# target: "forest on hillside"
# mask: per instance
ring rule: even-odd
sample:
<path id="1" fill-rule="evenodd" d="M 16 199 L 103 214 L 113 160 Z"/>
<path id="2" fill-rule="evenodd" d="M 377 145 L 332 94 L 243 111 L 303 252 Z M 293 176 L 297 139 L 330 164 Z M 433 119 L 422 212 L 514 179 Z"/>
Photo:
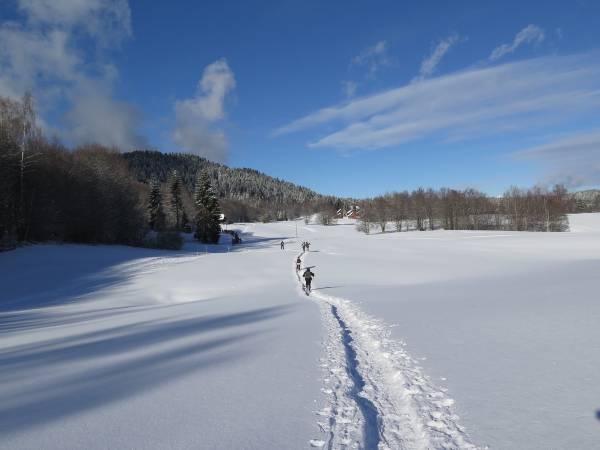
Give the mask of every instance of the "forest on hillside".
<path id="1" fill-rule="evenodd" d="M 213 188 L 220 201 L 221 209 L 229 220 L 237 222 L 283 220 L 291 219 L 322 210 L 340 208 L 344 201 L 336 197 L 321 195 L 310 189 L 266 175 L 256 170 L 244 168 L 231 168 L 195 155 L 176 153 L 164 153 L 146 150 L 129 152 L 122 155 L 137 181 L 147 184 L 154 179 L 165 185 L 175 170 L 180 177 L 188 195 L 193 192 L 196 176 L 199 171 L 204 171 L 208 174 Z M 190 198 L 185 199 L 186 204 L 190 204 Z"/>

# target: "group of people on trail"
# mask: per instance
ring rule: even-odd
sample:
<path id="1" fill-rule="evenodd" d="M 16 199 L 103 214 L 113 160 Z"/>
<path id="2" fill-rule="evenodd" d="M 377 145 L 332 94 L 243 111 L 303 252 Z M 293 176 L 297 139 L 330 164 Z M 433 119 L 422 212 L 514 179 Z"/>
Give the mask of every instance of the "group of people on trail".
<path id="1" fill-rule="evenodd" d="M 310 269 L 312 268 L 308 267 L 304 270 L 302 276 L 304 279 L 305 283 L 304 284 L 304 289 L 307 295 L 311 290 L 311 286 L 312 280 L 315 275 Z M 296 271 L 299 273 L 301 269 L 301 265 L 302 261 L 300 256 L 298 256 L 296 260 Z"/>
<path id="2" fill-rule="evenodd" d="M 315 275 L 310 269 L 310 266 L 304 270 L 302 276 L 305 282 L 304 287 L 307 296 L 311 290 L 311 286 L 312 280 Z M 301 245 L 303 250 L 301 251 L 306 252 L 310 251 L 310 243 L 307 241 L 303 241 Z M 298 255 L 296 262 L 296 270 L 299 272 L 301 269 L 301 259 Z"/>
<path id="3" fill-rule="evenodd" d="M 302 249 L 302 251 L 305 252 L 309 251 L 310 247 L 310 243 L 305 241 L 301 243 Z M 285 248 L 285 243 L 283 240 L 280 242 L 280 246 L 281 250 L 284 250 Z"/>

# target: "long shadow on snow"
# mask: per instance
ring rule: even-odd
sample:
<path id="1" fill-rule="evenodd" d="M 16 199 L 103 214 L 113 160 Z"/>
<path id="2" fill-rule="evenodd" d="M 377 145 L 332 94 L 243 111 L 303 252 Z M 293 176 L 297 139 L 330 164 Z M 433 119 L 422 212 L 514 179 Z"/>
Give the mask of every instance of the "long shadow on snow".
<path id="1" fill-rule="evenodd" d="M 130 323 L 116 327 L 80 334 L 74 337 L 65 337 L 38 343 L 16 346 L 0 351 L 0 381 L 4 380 L 17 370 L 33 368 L 37 366 L 68 362 L 72 360 L 80 361 L 105 356 L 115 356 L 157 343 L 164 343 L 170 340 L 215 330 L 243 325 L 283 314 L 290 306 L 279 306 L 226 315 L 218 315 L 173 321 L 148 320 L 144 322 Z"/>
<path id="2" fill-rule="evenodd" d="M 316 288 L 312 288 L 313 291 L 321 290 L 332 289 L 341 288 L 346 286 L 343 285 L 339 285 L 335 286 L 324 286 Z"/>
<path id="3" fill-rule="evenodd" d="M 143 309 L 150 307 L 146 306 L 115 306 L 76 312 L 54 311 L 48 308 L 25 311 L 20 311 L 4 313 L 0 313 L 0 336 L 11 333 L 32 330 L 40 330 L 45 328 L 73 324 L 80 324 L 91 321 L 111 317 L 117 315 L 121 317 L 129 314 L 138 312 Z M 151 308 L 157 308 L 157 305 L 152 305 Z"/>
<path id="4" fill-rule="evenodd" d="M 251 232 L 246 232 L 241 234 L 243 240 L 242 244 L 234 246 L 233 249 L 238 249 L 257 248 L 263 249 L 264 248 L 279 248 L 278 246 L 281 241 L 286 241 L 286 245 L 290 244 L 289 240 L 293 238 L 289 236 L 267 237 L 256 236 Z"/>
<path id="5" fill-rule="evenodd" d="M 150 321 L 53 340 L 41 346 L 34 344 L 15 347 L 0 355 L 0 385 L 10 382 L 18 383 L 19 379 L 28 380 L 23 386 L 9 393 L 0 394 L 0 436 L 55 421 L 135 395 L 192 372 L 227 363 L 237 358 L 248 357 L 247 351 L 243 352 L 233 344 L 257 336 L 257 332 L 232 331 L 239 327 L 273 318 L 286 313 L 287 307 L 271 307 L 239 313 L 164 322 Z M 227 329 L 227 337 L 205 337 L 205 332 Z M 90 360 L 90 364 L 81 368 L 80 362 Z M 111 356 L 117 361 L 103 362 Z"/>
<path id="6" fill-rule="evenodd" d="M 136 261 L 150 261 L 154 258 L 174 258 L 193 255 L 183 252 L 153 250 L 121 246 L 70 245 L 38 245 L 0 254 L 0 273 L 10 274 L 11 278 L 0 285 L 1 300 L 0 305 L 0 325 L 4 323 L 4 313 L 61 305 L 73 302 L 89 293 L 124 282 L 132 275 L 131 264 Z"/>
<path id="7" fill-rule="evenodd" d="M 243 233 L 244 239 L 243 244 L 234 246 L 223 245 L 199 245 L 188 247 L 181 251 L 154 250 L 121 246 L 100 246 L 71 244 L 63 245 L 38 245 L 0 254 L 0 273 L 11 274 L 12 280 L 0 284 L 0 334 L 23 329 L 29 329 L 42 326 L 47 322 L 51 325 L 70 323 L 71 319 L 64 318 L 64 312 L 60 313 L 61 319 L 53 319 L 47 307 L 64 305 L 80 301 L 90 293 L 124 283 L 136 274 L 135 263 L 158 261 L 162 258 L 176 258 L 193 256 L 206 251 L 210 253 L 223 253 L 272 247 L 289 237 L 254 237 L 252 233 Z M 113 315 L 115 308 L 110 308 L 82 313 L 72 314 L 72 322 L 78 321 L 87 315 L 89 320 Z"/>

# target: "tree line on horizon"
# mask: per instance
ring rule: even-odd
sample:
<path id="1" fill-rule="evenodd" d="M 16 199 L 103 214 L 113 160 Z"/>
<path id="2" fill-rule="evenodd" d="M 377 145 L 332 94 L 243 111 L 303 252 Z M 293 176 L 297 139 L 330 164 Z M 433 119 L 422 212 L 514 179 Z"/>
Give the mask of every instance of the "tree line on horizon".
<path id="1" fill-rule="evenodd" d="M 500 230 L 523 231 L 568 231 L 568 220 L 566 214 L 574 209 L 574 200 L 565 187 L 561 185 L 555 185 L 551 190 L 540 186 L 527 189 L 512 187 L 499 197 L 491 197 L 484 193 L 471 188 L 460 190 L 445 188 L 437 190 L 420 188 L 413 191 L 396 192 L 364 200 L 359 202 L 360 212 L 359 230 L 368 233 L 373 229 L 378 229 L 382 232 L 389 231 L 390 225 L 397 231 L 446 229 L 447 230 Z"/>

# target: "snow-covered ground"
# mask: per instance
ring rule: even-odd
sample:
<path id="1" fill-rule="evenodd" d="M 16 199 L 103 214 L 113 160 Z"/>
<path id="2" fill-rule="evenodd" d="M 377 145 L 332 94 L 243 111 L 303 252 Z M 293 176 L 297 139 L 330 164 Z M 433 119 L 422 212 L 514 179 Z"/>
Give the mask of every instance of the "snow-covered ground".
<path id="1" fill-rule="evenodd" d="M 597 447 L 600 440 L 600 423 L 596 416 L 600 406 L 600 296 L 600 215 L 574 215 L 570 219 L 574 232 L 569 233 L 425 232 L 377 234 L 366 236 L 356 235 L 348 224 L 324 229 L 312 238 L 314 252 L 307 257 L 308 262 L 317 266 L 318 291 L 350 303 L 369 316 L 386 321 L 393 341 L 406 343 L 406 352 L 419 363 L 434 385 L 448 389 L 447 395 L 455 401 L 455 410 L 472 441 L 478 445 L 504 449 L 585 449 Z"/>
<path id="2" fill-rule="evenodd" d="M 163 252 L 122 247 L 37 245 L 0 255 L 0 448 L 190 448 L 225 449 L 368 448 L 393 449 L 467 448 L 518 449 L 590 449 L 600 443 L 600 423 L 596 416 L 600 403 L 600 302 L 597 295 L 600 276 L 600 215 L 570 216 L 572 233 L 460 232 L 420 232 L 362 235 L 350 221 L 327 227 L 297 223 L 299 238 L 295 237 L 296 223 L 236 225 L 244 234 L 243 246 L 201 247 L 190 242 L 182 252 Z M 313 292 L 305 297 L 293 267 L 302 240 L 311 241 L 311 252 L 302 255 L 303 265 L 316 265 Z M 282 238 L 288 244 L 283 252 L 278 247 Z"/>
<path id="3" fill-rule="evenodd" d="M 308 448 L 308 441 L 321 435 L 314 416 L 321 393 L 320 374 L 317 361 L 320 352 L 321 330 L 318 310 L 312 303 L 299 301 L 292 266 L 295 252 L 280 252 L 278 231 L 262 226 L 260 236 L 245 235 L 248 244 L 220 253 L 179 253 L 107 246 L 39 245 L 0 255 L 0 449 L 259 449 Z"/>

